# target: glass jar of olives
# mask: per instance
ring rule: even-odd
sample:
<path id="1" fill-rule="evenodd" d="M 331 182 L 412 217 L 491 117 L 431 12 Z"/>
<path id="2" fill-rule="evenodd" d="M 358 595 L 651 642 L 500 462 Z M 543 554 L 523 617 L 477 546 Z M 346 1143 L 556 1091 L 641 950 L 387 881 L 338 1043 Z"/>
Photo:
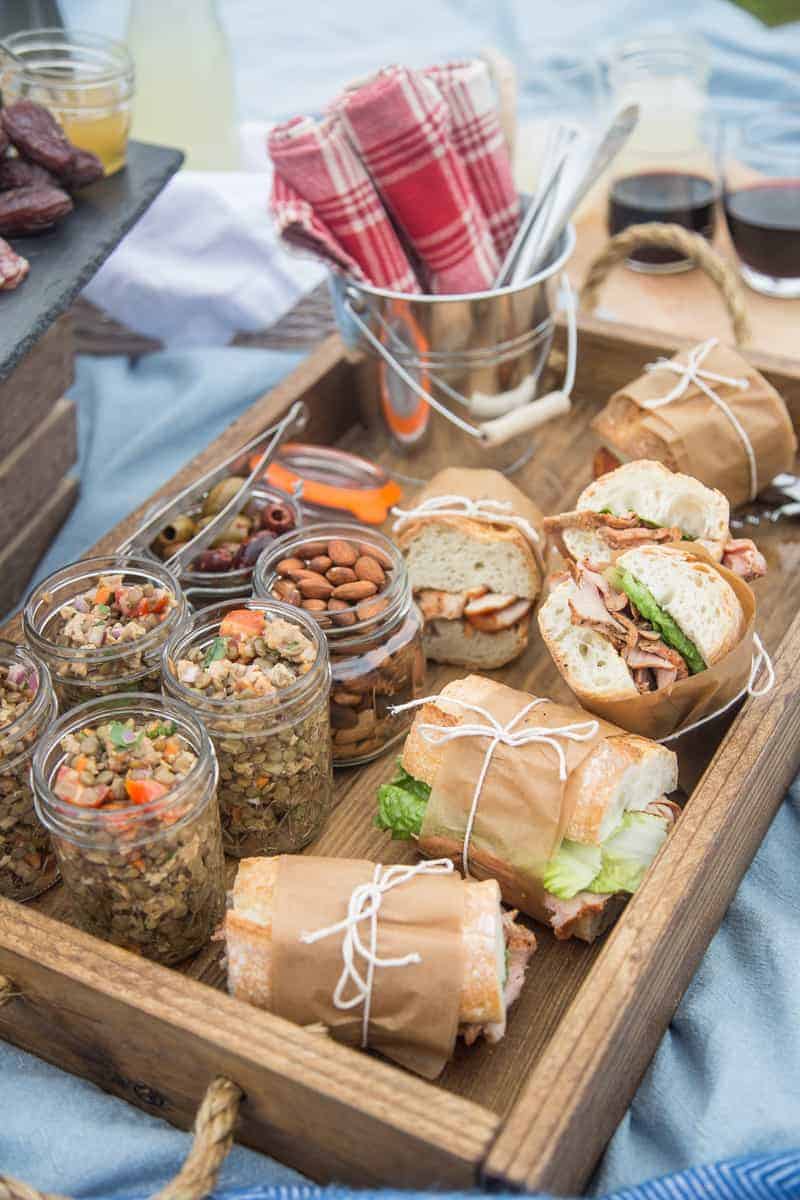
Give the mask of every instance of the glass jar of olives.
<path id="1" fill-rule="evenodd" d="M 165 567 L 147 559 L 120 554 L 83 559 L 51 574 L 34 589 L 25 606 L 23 616 L 25 640 L 48 665 L 62 712 L 92 698 L 125 691 L 159 691 L 162 648 L 171 635 L 190 621 L 188 605 L 180 585 Z"/>
<path id="2" fill-rule="evenodd" d="M 426 667 L 422 643 L 422 617 L 413 602 L 404 556 L 390 540 L 372 528 L 347 522 L 323 522 L 282 537 L 258 560 L 253 578 L 255 594 L 298 606 L 319 623 L 326 636 L 331 664 L 332 682 L 330 707 L 334 763 L 338 766 L 369 762 L 404 735 L 414 712 L 393 713 L 391 708 L 423 694 Z"/>
<path id="3" fill-rule="evenodd" d="M 230 599 L 249 596 L 252 588 L 252 570 L 259 556 L 278 537 L 301 526 L 303 518 L 300 506 L 294 498 L 274 486 L 263 484 L 255 488 L 247 504 L 209 548 L 201 552 L 180 576 L 187 599 L 196 608 Z M 228 503 L 244 481 L 242 476 L 229 476 L 215 485 L 201 501 L 162 530 L 149 549 L 156 557 L 166 562 Z"/>

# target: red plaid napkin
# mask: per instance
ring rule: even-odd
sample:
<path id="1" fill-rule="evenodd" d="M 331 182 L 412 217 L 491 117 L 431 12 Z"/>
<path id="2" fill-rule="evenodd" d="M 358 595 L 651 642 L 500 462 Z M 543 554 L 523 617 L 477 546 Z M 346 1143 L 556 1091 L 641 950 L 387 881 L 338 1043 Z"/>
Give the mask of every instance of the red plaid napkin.
<path id="1" fill-rule="evenodd" d="M 335 267 L 377 286 L 404 293 L 419 293 L 419 284 L 378 194 L 363 165 L 349 143 L 338 117 L 334 115 L 319 123 L 310 118 L 298 117 L 271 130 L 267 146 L 275 168 L 271 205 L 281 235 L 294 244 L 312 250 Z"/>
<path id="2" fill-rule="evenodd" d="M 425 73 L 437 86 L 447 104 L 451 117 L 450 136 L 454 147 L 466 168 L 472 188 L 482 211 L 487 220 L 497 254 L 502 262 L 518 229 L 520 214 L 519 198 L 513 180 L 509 152 L 501 126 L 488 66 L 481 60 L 455 62 L 430 68 Z"/>
<path id="3" fill-rule="evenodd" d="M 353 143 L 396 222 L 427 270 L 432 293 L 453 294 L 490 289 L 500 265 L 488 224 L 473 190 L 467 171 L 450 139 L 450 118 L 447 105 L 431 80 L 400 67 L 388 67 L 363 84 L 345 92 L 335 104 L 335 111 L 340 112 Z"/>

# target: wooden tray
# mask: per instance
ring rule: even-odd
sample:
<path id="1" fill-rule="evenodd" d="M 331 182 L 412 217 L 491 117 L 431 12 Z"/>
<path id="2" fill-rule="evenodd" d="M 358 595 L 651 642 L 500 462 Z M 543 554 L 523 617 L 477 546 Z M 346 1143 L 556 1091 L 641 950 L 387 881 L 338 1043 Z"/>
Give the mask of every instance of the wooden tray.
<path id="1" fill-rule="evenodd" d="M 545 931 L 505 1039 L 499 1046 L 460 1047 L 438 1084 L 426 1083 L 379 1059 L 347 1048 L 226 996 L 218 945 L 207 948 L 181 972 L 153 965 L 70 928 L 63 890 L 59 887 L 27 906 L 0 900 L 0 972 L 11 980 L 17 997 L 0 1007 L 0 1032 L 5 1038 L 185 1128 L 213 1075 L 226 1074 L 246 1092 L 238 1138 L 316 1178 L 366 1184 L 471 1188 L 481 1179 L 507 1186 L 575 1193 L 583 1186 L 623 1113 L 800 760 L 800 619 L 797 615 L 800 525 L 781 524 L 760 531 L 771 574 L 759 586 L 759 629 L 774 658 L 778 685 L 767 698 L 745 703 L 719 745 L 708 734 L 695 753 L 698 772 L 708 765 L 668 843 L 612 933 L 592 946 L 555 942 Z M 537 454 L 520 480 L 547 512 L 570 503 L 588 478 L 592 439 L 587 420 L 608 395 L 659 353 L 672 354 L 679 342 L 585 320 L 574 411 L 569 421 L 554 421 L 537 434 Z M 301 396 L 312 410 L 308 438 L 329 444 L 336 439 L 370 452 L 372 434 L 359 423 L 359 401 L 375 383 L 372 364 L 347 360 L 337 337 L 331 337 L 281 385 L 264 397 L 163 489 L 172 491 L 255 434 Z M 376 785 L 391 772 L 392 754 L 366 767 L 337 773 L 338 807 L 312 852 L 393 860 L 412 856 L 373 827 Z M 510 682 L 543 695 L 568 696 L 542 645 L 536 639 L 523 658 L 502 674 Z M 786 396 L 797 424 L 800 417 L 800 369 L 786 360 L 756 359 Z M 136 513 L 99 541 L 95 551 L 109 551 L 134 527 Z M 432 669 L 432 690 L 461 671 Z"/>

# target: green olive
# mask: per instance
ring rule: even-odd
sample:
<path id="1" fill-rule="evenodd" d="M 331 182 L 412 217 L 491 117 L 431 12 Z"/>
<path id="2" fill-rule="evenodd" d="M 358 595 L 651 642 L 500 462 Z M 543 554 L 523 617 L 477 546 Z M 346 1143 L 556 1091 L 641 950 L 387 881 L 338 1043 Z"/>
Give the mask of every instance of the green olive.
<path id="1" fill-rule="evenodd" d="M 220 531 L 217 537 L 211 544 L 212 548 L 216 548 L 224 544 L 231 543 L 239 544 L 246 540 L 250 533 L 252 524 L 251 519 L 241 514 L 236 517 L 224 528 Z"/>
<path id="2" fill-rule="evenodd" d="M 244 478 L 237 476 L 229 476 L 217 483 L 209 492 L 203 502 L 202 511 L 204 516 L 214 515 L 220 512 L 238 491 L 244 482 Z"/>
<path id="3" fill-rule="evenodd" d="M 195 523 L 191 517 L 186 514 L 180 514 L 172 522 L 163 529 L 158 536 L 158 542 L 170 547 L 170 553 L 176 543 L 184 543 L 192 538 L 196 531 Z"/>

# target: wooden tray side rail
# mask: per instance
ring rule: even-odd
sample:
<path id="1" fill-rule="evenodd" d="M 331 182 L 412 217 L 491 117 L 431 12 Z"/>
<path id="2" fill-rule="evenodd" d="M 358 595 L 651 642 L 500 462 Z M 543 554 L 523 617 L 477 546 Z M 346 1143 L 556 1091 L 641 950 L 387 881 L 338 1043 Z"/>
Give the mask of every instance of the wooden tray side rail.
<path id="1" fill-rule="evenodd" d="M 800 576 L 800 537 L 788 528 L 766 530 L 771 565 L 759 627 L 776 660 L 778 687 L 768 698 L 745 704 L 712 759 L 715 741 L 700 747 L 697 785 L 675 832 L 606 944 L 557 943 L 545 932 L 504 1043 L 459 1050 L 438 1084 L 425 1083 L 378 1059 L 239 1003 L 225 995 L 219 945 L 212 945 L 179 971 L 154 966 L 72 929 L 60 887 L 24 907 L 0 901 L 0 973 L 10 978 L 18 995 L 0 1008 L 0 1035 L 185 1128 L 212 1077 L 226 1074 L 245 1092 L 238 1138 L 323 1181 L 468 1188 L 483 1178 L 501 1186 L 574 1192 L 586 1181 L 634 1090 L 779 802 L 800 758 L 800 695 L 794 682 L 800 651 L 800 623 L 789 584 Z M 539 452 L 521 481 L 545 507 L 571 502 L 590 471 L 589 417 L 608 396 L 659 354 L 671 354 L 683 343 L 586 319 L 571 424 L 555 422 L 537 434 Z M 304 439 L 371 452 L 371 433 L 361 422 L 361 399 L 374 384 L 374 366 L 348 357 L 334 335 L 275 390 L 263 397 L 157 494 L 170 494 L 271 423 L 301 396 L 311 415 Z M 392 844 L 372 824 L 375 788 L 391 768 L 389 756 L 364 768 L 337 773 L 337 806 L 317 851 L 398 861 L 413 856 L 413 848 Z M 514 685 L 566 697 L 547 655 L 536 642 L 505 677 Z M 758 363 L 787 398 L 800 424 L 800 365 L 759 355 Z M 93 547 L 96 552 L 113 549 L 136 524 L 150 499 Z M 432 691 L 462 671 L 434 669 L 428 681 Z M 4 636 L 19 636 L 18 622 Z"/>

